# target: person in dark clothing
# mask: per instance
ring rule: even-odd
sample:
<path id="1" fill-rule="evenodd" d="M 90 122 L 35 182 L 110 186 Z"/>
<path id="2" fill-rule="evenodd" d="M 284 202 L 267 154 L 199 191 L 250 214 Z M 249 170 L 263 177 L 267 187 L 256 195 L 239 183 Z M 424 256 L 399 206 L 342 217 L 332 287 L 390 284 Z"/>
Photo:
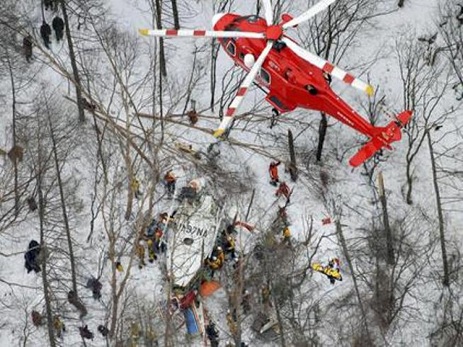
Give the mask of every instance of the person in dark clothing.
<path id="1" fill-rule="evenodd" d="M 53 7 L 53 0 L 44 0 L 45 11 L 46 10 L 51 9 L 52 11 Z"/>
<path id="2" fill-rule="evenodd" d="M 171 197 L 175 194 L 175 190 L 176 182 L 177 179 L 173 171 L 170 170 L 165 174 L 164 179 L 164 183 L 166 187 L 167 191 L 169 197 Z"/>
<path id="3" fill-rule="evenodd" d="M 55 32 L 56 38 L 58 42 L 63 38 L 64 22 L 59 16 L 57 16 L 53 19 L 52 24 L 52 26 Z"/>
<path id="4" fill-rule="evenodd" d="M 28 36 L 24 37 L 23 42 L 23 51 L 26 58 L 27 62 L 30 62 L 32 58 L 32 51 L 33 45 L 32 38 L 29 34 Z"/>
<path id="5" fill-rule="evenodd" d="M 31 313 L 31 315 L 34 326 L 38 327 L 42 325 L 43 325 L 44 321 L 43 319 L 43 315 L 38 312 L 39 311 L 33 310 Z"/>
<path id="6" fill-rule="evenodd" d="M 38 207 L 36 202 L 34 198 L 34 197 L 30 196 L 32 197 L 30 197 L 26 200 L 30 210 L 30 211 L 34 212 L 33 211 L 37 210 Z"/>
<path id="7" fill-rule="evenodd" d="M 25 266 L 27 270 L 28 274 L 29 273 L 33 270 L 37 273 L 41 271 L 40 264 L 39 266 L 37 257 L 38 258 L 40 251 L 40 246 L 37 241 L 33 240 L 31 240 L 29 244 L 28 249 L 25 254 Z"/>
<path id="8" fill-rule="evenodd" d="M 210 322 L 206 327 L 206 332 L 207 336 L 210 341 L 211 345 L 211 347 L 218 347 L 219 345 L 218 339 L 219 337 L 219 332 L 216 327 L 214 322 Z"/>
<path id="9" fill-rule="evenodd" d="M 87 282 L 86 287 L 92 290 L 93 296 L 93 298 L 97 300 L 101 298 L 101 292 L 102 286 L 101 282 L 97 279 L 93 277 L 91 277 Z"/>
<path id="10" fill-rule="evenodd" d="M 40 28 L 40 33 L 45 45 L 47 49 L 50 49 L 50 45 L 51 41 L 50 42 L 51 29 L 49 25 L 47 24 L 45 20 L 43 20 L 43 22 Z"/>
<path id="11" fill-rule="evenodd" d="M 106 326 L 100 325 L 99 325 L 97 329 L 98 329 L 98 330 L 101 334 L 104 338 L 105 337 L 109 334 L 109 330 Z"/>
<path id="12" fill-rule="evenodd" d="M 88 325 L 83 326 L 85 327 L 79 327 L 79 331 L 82 338 L 85 339 L 89 339 L 93 340 L 94 336 L 94 334 L 88 329 Z"/>

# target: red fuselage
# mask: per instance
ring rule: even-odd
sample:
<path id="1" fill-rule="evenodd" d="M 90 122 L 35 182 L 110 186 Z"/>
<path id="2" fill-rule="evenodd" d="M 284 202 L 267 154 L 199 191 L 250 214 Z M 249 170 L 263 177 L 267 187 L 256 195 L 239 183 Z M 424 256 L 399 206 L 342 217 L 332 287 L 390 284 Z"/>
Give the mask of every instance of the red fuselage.
<path id="1" fill-rule="evenodd" d="M 330 115 L 354 129 L 370 137 L 374 136 L 378 130 L 358 114 L 330 88 L 330 86 L 321 70 L 298 56 L 281 42 L 277 41 L 262 65 L 261 71 L 255 81 L 268 92 L 266 99 L 271 105 L 281 112 L 291 111 L 298 107 L 319 111 Z M 218 39 L 225 51 L 234 61 L 246 71 L 251 70 L 244 64 L 244 57 L 250 53 L 256 60 L 264 49 L 267 42 L 263 39 L 236 38 Z M 225 14 L 214 26 L 214 30 L 256 32 L 266 32 L 268 27 L 264 19 L 256 16 L 241 16 L 233 14 Z M 312 93 L 307 90 L 312 88 Z"/>

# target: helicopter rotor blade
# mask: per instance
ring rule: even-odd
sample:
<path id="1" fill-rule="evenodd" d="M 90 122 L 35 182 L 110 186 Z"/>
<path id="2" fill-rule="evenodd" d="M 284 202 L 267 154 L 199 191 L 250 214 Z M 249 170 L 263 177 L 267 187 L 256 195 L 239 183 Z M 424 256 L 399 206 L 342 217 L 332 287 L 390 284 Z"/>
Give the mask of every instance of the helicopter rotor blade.
<path id="1" fill-rule="evenodd" d="M 174 29 L 138 29 L 139 33 L 144 36 L 169 37 L 201 37 L 224 38 L 244 38 L 265 39 L 264 33 L 247 32 L 235 31 L 212 31 L 196 29 L 197 30 L 187 29 L 182 29 L 178 30 Z"/>
<path id="2" fill-rule="evenodd" d="M 214 133 L 214 137 L 219 137 L 227 130 L 231 123 L 234 115 L 244 98 L 244 97 L 259 71 L 271 49 L 273 45 L 273 41 L 269 41 L 267 45 L 258 58 L 240 86 L 236 95 L 229 107 L 218 128 Z"/>
<path id="3" fill-rule="evenodd" d="M 323 71 L 338 79 L 343 81 L 343 82 L 352 86 L 355 88 L 365 92 L 370 96 L 374 94 L 374 89 L 371 85 L 364 82 L 350 74 L 338 67 L 334 65 L 314 54 L 306 50 L 290 39 L 286 37 L 283 37 L 282 41 L 286 43 L 287 47 L 289 48 L 297 55 Z"/>
<path id="4" fill-rule="evenodd" d="M 311 7 L 311 8 L 301 15 L 291 20 L 283 25 L 283 29 L 287 29 L 291 27 L 293 27 L 301 23 L 306 21 L 327 8 L 337 0 L 323 0 Z"/>
<path id="5" fill-rule="evenodd" d="M 268 26 L 271 26 L 273 23 L 273 10 L 271 0 L 262 0 L 262 3 L 264 8 L 265 14 L 265 18 Z"/>

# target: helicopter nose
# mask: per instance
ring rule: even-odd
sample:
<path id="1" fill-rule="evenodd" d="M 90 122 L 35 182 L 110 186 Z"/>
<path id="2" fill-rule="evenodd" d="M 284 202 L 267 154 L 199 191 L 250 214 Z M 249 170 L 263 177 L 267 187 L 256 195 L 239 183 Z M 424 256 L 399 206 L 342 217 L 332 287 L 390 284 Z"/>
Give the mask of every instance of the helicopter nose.
<path id="1" fill-rule="evenodd" d="M 212 24 L 214 28 L 216 25 L 219 21 L 225 14 L 226 13 L 218 13 L 214 15 L 212 19 Z"/>

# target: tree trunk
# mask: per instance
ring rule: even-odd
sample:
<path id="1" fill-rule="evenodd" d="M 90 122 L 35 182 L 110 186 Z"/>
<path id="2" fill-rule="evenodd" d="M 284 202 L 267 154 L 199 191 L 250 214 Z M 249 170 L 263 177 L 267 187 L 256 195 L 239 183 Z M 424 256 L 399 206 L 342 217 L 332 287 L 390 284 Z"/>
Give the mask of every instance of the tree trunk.
<path id="1" fill-rule="evenodd" d="M 56 140 L 51 121 L 49 117 L 48 121 L 49 121 L 50 134 L 52 142 L 52 147 L 54 158 L 56 172 L 56 176 L 59 190 L 62 212 L 69 252 L 71 272 L 72 287 L 76 297 L 78 297 L 77 284 L 76 277 L 75 262 L 72 243 L 72 239 L 70 230 L 69 223 L 66 206 L 65 195 L 62 182 L 60 165 L 58 157 Z"/>
<path id="2" fill-rule="evenodd" d="M 408 205 L 412 205 L 413 203 L 412 197 L 413 179 L 411 169 L 411 160 L 410 163 L 407 159 L 406 175 L 407 189 L 406 198 L 406 202 Z"/>
<path id="3" fill-rule="evenodd" d="M 288 169 L 290 174 L 291 179 L 294 183 L 296 181 L 298 177 L 297 170 L 296 157 L 294 147 L 294 143 L 293 136 L 291 130 L 288 129 L 288 139 L 290 158 L 290 164 Z"/>
<path id="4" fill-rule="evenodd" d="M 277 301 L 275 296 L 272 296 L 273 303 L 275 310 L 276 315 L 280 332 L 280 346 L 285 347 L 286 345 L 286 343 L 283 325 L 282 317 L 279 306 L 278 305 L 278 301 Z"/>
<path id="5" fill-rule="evenodd" d="M 252 193 L 248 207 L 245 217 L 244 221 L 247 222 L 250 214 L 251 209 L 255 195 L 255 189 L 253 189 Z"/>
<path id="6" fill-rule="evenodd" d="M 45 246 L 45 200 L 43 195 L 42 178 L 44 173 L 43 170 L 44 165 L 41 153 L 40 143 L 39 142 L 38 157 L 38 163 L 37 182 L 38 201 L 39 205 L 38 207 L 39 217 L 40 239 L 40 246 L 41 248 L 39 256 L 40 262 L 44 294 L 45 306 L 47 318 L 47 327 L 50 343 L 50 347 L 56 347 L 56 343 L 54 334 L 53 319 L 53 314 L 51 304 L 47 274 L 47 256 Z"/>
<path id="7" fill-rule="evenodd" d="M 432 169 L 433 184 L 435 193 L 439 227 L 439 231 L 441 247 L 443 266 L 443 277 L 442 284 L 448 288 L 450 283 L 449 274 L 449 269 L 446 249 L 445 240 L 444 220 L 441 200 L 439 187 L 438 183 L 437 172 L 430 131 L 428 130 L 426 135 L 428 140 Z"/>
<path id="8" fill-rule="evenodd" d="M 80 123 L 85 121 L 85 116 L 82 99 L 82 91 L 81 93 L 82 88 L 75 54 L 71 34 L 65 0 L 60 0 L 63 17 L 65 26 L 66 36 L 68 44 L 70 59 L 73 72 L 74 82 L 76 90 L 76 95 L 79 118 Z"/>
<path id="9" fill-rule="evenodd" d="M 319 163 L 321 160 L 323 147 L 327 129 L 328 124 L 326 114 L 322 112 L 321 114 L 321 118 L 319 128 L 319 138 L 318 143 L 316 157 L 316 159 Z"/>
<path id="10" fill-rule="evenodd" d="M 174 28 L 178 30 L 179 29 L 180 29 L 179 15 L 177 3 L 177 0 L 171 0 L 173 14 L 174 24 Z"/>
<path id="11" fill-rule="evenodd" d="M 166 66 L 165 55 L 164 46 L 164 42 L 163 37 L 159 38 L 159 57 L 161 73 L 165 78 L 167 75 Z M 162 16 L 162 1 L 160 0 L 156 0 L 156 25 L 157 29 L 162 29 L 162 22 L 161 24 Z"/>
<path id="12" fill-rule="evenodd" d="M 16 91 L 14 77 L 9 54 L 7 50 L 6 55 L 6 61 L 7 61 L 10 78 L 12 91 L 12 148 L 16 148 L 17 143 L 16 140 L 17 139 L 16 132 Z M 20 206 L 20 202 L 18 178 L 18 160 L 16 157 L 13 161 L 14 171 L 14 186 L 15 216 L 17 217 L 19 213 Z"/>
<path id="13" fill-rule="evenodd" d="M 356 294 L 359 305 L 360 310 L 362 314 L 362 320 L 367 338 L 367 341 L 365 341 L 365 345 L 371 346 L 375 345 L 372 342 L 371 337 L 368 326 L 369 323 L 363 303 L 362 299 L 362 295 L 360 293 L 352 262 L 349 254 L 347 244 L 344 237 L 340 220 L 337 219 L 335 223 L 336 227 L 336 233 L 339 241 L 342 247 L 343 253 L 350 270 L 352 277 L 354 289 Z"/>
<path id="14" fill-rule="evenodd" d="M 216 73 L 217 61 L 218 51 L 220 47 L 221 46 L 217 45 L 214 41 L 212 41 L 211 48 L 211 68 L 210 95 L 211 95 L 210 100 L 210 107 L 212 112 L 214 112 L 215 95 L 216 81 Z"/>
<path id="15" fill-rule="evenodd" d="M 392 233 L 390 225 L 389 220 L 387 205 L 387 199 L 385 195 L 384 188 L 384 182 L 382 172 L 379 172 L 378 175 L 379 197 L 382 208 L 383 224 L 385 234 L 386 242 L 386 250 L 387 254 L 386 255 L 387 263 L 390 265 L 394 265 L 395 261 L 394 260 L 394 255 L 393 240 Z"/>

